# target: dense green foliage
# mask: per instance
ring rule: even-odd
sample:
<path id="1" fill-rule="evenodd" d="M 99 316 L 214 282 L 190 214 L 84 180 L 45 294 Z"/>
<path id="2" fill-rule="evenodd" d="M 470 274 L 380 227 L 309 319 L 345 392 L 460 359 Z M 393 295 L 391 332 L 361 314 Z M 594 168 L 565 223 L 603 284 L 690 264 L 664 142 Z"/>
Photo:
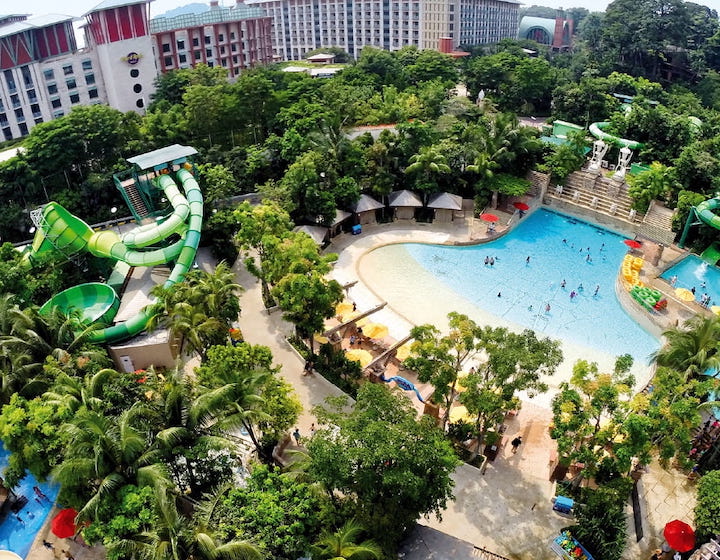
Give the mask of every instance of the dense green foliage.
<path id="1" fill-rule="evenodd" d="M 695 515 L 695 527 L 699 542 L 706 542 L 711 538 L 720 533 L 720 470 L 715 470 L 705 474 L 698 484 L 697 503 L 694 511 Z"/>

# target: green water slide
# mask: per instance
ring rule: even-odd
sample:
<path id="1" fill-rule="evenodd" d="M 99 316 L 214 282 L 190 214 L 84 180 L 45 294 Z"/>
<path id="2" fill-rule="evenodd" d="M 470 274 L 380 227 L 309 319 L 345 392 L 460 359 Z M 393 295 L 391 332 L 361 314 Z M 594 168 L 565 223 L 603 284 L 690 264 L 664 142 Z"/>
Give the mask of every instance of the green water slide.
<path id="1" fill-rule="evenodd" d="M 720 196 L 706 200 L 691 208 L 689 213 L 678 245 L 683 248 L 690 229 L 693 226 L 703 223 L 716 229 L 720 230 L 720 216 L 716 211 L 720 206 Z M 720 257 L 720 251 L 717 250 L 717 243 L 713 243 L 710 247 L 703 252 L 702 258 L 708 262 L 715 258 L 714 264 Z"/>
<path id="2" fill-rule="evenodd" d="M 606 127 L 610 126 L 610 122 L 597 122 L 591 124 L 589 128 L 590 133 L 597 138 L 620 147 L 626 147 L 630 149 L 638 149 L 644 145 L 639 142 L 618 137 L 603 131 Z"/>
<path id="3" fill-rule="evenodd" d="M 153 266 L 176 261 L 165 286 L 167 287 L 181 280 L 194 262 L 200 238 L 203 214 L 203 201 L 201 191 L 193 175 L 186 169 L 180 169 L 176 175 L 183 188 L 185 196 L 180 191 L 169 174 L 161 175 L 157 182 L 173 207 L 172 214 L 156 223 L 139 226 L 122 237 L 110 230 L 95 232 L 82 220 L 73 215 L 59 204 L 51 202 L 44 207 L 30 255 L 31 259 L 50 251 L 58 251 L 68 257 L 82 251 L 88 251 L 94 255 L 122 261 L 132 266 Z M 92 332 L 90 339 L 95 342 L 112 343 L 130 338 L 145 329 L 150 315 L 142 311 L 137 315 L 122 323 Z M 66 309 L 93 305 L 87 297 L 93 291 L 80 289 L 76 292 L 58 294 L 42 307 L 46 309 L 57 306 Z M 181 238 L 165 247 L 147 250 L 138 250 L 177 234 Z"/>

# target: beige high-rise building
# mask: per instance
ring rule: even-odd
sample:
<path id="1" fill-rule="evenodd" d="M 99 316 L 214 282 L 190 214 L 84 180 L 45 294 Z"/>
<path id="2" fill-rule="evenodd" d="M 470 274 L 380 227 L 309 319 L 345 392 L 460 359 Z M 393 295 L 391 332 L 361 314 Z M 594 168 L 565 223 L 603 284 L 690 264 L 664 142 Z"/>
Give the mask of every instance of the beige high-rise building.
<path id="1" fill-rule="evenodd" d="M 272 40 L 274 57 L 279 60 L 300 60 L 306 53 L 322 47 L 336 46 L 344 49 L 356 59 L 364 46 L 368 45 L 388 50 L 397 50 L 405 46 L 414 45 L 421 49 L 437 49 L 440 37 L 451 37 L 454 47 L 492 43 L 504 38 L 515 38 L 517 34 L 519 1 L 514 0 L 257 0 L 246 0 L 247 5 L 261 7 L 273 20 Z"/>

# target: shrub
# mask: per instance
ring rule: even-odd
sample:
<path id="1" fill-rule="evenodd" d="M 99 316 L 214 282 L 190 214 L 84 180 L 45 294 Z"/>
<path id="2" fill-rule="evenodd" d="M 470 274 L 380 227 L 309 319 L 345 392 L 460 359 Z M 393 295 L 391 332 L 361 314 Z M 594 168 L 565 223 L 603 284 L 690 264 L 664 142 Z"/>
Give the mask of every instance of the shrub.
<path id="1" fill-rule="evenodd" d="M 700 542 L 706 542 L 715 535 L 720 533 L 720 470 L 714 470 L 704 475 L 700 480 L 698 484 L 697 495 L 697 503 L 694 512 L 695 512 L 696 534 Z"/>

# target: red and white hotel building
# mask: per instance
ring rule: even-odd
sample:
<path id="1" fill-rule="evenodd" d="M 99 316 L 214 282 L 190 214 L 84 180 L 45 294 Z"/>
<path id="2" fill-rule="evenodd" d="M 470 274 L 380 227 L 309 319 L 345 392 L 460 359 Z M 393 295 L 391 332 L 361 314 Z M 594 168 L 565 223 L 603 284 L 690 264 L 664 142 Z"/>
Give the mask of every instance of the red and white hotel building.
<path id="1" fill-rule="evenodd" d="M 215 0 L 211 5 L 211 10 L 202 14 L 149 20 L 149 0 L 106 0 L 85 15 L 85 48 L 78 49 L 73 27 L 74 17 L 62 15 L 37 16 L 15 15 L 0 16 L 0 141 L 26 136 L 35 125 L 67 114 L 74 106 L 98 103 L 105 103 L 121 111 L 143 111 L 150 99 L 158 73 L 178 68 L 188 68 L 200 63 L 227 68 L 231 79 L 243 69 L 272 60 L 271 21 L 260 9 L 238 4 L 230 8 L 220 8 Z"/>

